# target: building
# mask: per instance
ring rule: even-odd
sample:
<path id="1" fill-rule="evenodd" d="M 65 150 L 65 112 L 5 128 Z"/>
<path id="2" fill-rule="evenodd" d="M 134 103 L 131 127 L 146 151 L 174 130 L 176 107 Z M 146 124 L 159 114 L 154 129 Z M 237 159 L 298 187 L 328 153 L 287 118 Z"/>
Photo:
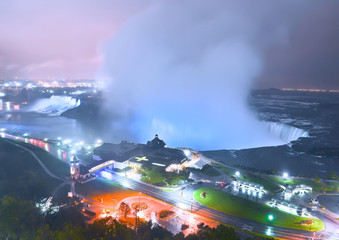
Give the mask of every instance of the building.
<path id="1" fill-rule="evenodd" d="M 147 142 L 147 146 L 149 146 L 149 147 L 158 149 L 165 148 L 166 146 L 165 142 L 162 140 L 158 138 L 158 134 L 156 134 L 154 139 L 150 141 Z"/>
<path id="2" fill-rule="evenodd" d="M 78 180 L 80 176 L 80 163 L 78 159 L 74 156 L 73 157 L 70 162 L 70 169 L 71 179 L 74 180 Z"/>
<path id="3" fill-rule="evenodd" d="M 122 170 L 129 167 L 136 171 L 143 166 L 150 168 L 154 165 L 160 167 L 164 167 L 166 171 L 178 172 L 188 166 L 189 161 L 182 150 L 171 148 L 166 148 L 166 143 L 157 136 L 156 134 L 154 139 L 147 142 L 147 144 L 135 144 L 124 141 L 119 144 L 105 143 L 93 150 L 93 160 L 95 160 L 93 166 L 101 165 L 111 161 L 111 165 L 112 169 Z"/>

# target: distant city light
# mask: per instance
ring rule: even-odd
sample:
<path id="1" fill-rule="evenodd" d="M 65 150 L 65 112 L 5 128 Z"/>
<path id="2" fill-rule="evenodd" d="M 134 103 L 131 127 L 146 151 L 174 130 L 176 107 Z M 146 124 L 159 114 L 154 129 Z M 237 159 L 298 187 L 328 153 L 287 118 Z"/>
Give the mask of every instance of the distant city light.
<path id="1" fill-rule="evenodd" d="M 63 141 L 63 144 L 68 144 L 72 142 L 72 140 L 68 139 L 67 139 Z"/>

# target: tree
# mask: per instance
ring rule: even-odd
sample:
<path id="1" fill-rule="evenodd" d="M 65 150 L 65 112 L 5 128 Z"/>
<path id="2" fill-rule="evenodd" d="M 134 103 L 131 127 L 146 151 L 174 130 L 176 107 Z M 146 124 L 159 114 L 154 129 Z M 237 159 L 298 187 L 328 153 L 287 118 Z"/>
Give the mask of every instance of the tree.
<path id="1" fill-rule="evenodd" d="M 60 231 L 56 232 L 55 239 L 58 240 L 70 240 L 68 239 L 77 240 L 86 240 L 87 238 L 85 237 L 84 230 L 81 226 L 75 226 L 71 224 L 65 224 L 63 231 Z"/>
<path id="2" fill-rule="evenodd" d="M 36 239 L 37 240 L 54 239 L 55 239 L 55 237 L 56 233 L 48 226 L 50 225 L 45 225 L 41 227 L 37 230 Z"/>
<path id="3" fill-rule="evenodd" d="M 316 176 L 314 181 L 317 183 L 320 183 L 321 181 L 320 177 Z"/>
<path id="4" fill-rule="evenodd" d="M 34 230 L 40 227 L 43 221 L 43 219 L 39 212 L 39 209 L 35 207 L 33 203 L 28 201 L 22 201 L 12 197 L 6 195 L 1 199 L 0 212 L 0 227 L 2 236 L 5 236 L 13 238 L 28 239 L 32 239 L 34 234 L 35 234 Z"/>
<path id="5" fill-rule="evenodd" d="M 124 217 L 125 219 L 129 213 L 130 215 L 131 210 L 130 206 L 124 202 L 122 202 L 119 207 L 119 213 L 123 215 Z"/>
<path id="6" fill-rule="evenodd" d="M 339 180 L 339 178 L 335 172 L 333 171 L 331 171 L 328 175 L 330 179 L 337 180 Z"/>
<path id="7" fill-rule="evenodd" d="M 76 207 L 67 207 L 61 208 L 59 212 L 55 214 L 51 215 L 47 215 L 45 218 L 46 221 L 49 226 L 55 230 L 60 230 L 64 228 L 65 223 L 69 223 L 75 226 L 79 226 L 84 227 L 85 225 L 84 217 L 79 206 L 74 206 Z"/>

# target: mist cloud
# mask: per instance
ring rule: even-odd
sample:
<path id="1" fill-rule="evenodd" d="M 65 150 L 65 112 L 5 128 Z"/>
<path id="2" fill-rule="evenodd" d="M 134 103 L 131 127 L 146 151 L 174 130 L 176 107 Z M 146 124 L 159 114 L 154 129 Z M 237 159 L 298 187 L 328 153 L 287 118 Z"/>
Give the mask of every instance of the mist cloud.
<path id="1" fill-rule="evenodd" d="M 115 118 L 112 127 L 120 131 L 122 127 L 134 141 L 145 142 L 157 133 L 171 146 L 187 146 L 200 149 L 243 148 L 278 144 L 282 142 L 270 135 L 267 131 L 248 109 L 246 100 L 253 81 L 263 70 L 262 52 L 264 48 L 273 44 L 281 44 L 286 40 L 289 20 L 279 16 L 291 11 L 290 4 L 273 4 L 268 1 L 259 1 L 257 6 L 249 5 L 249 1 L 226 2 L 222 1 L 157 1 L 146 11 L 132 19 L 116 33 L 105 49 L 105 61 L 101 73 L 110 79 L 107 86 L 109 90 L 107 108 Z M 271 18 L 276 13 L 277 17 Z M 292 7 L 298 7 L 297 3 Z"/>

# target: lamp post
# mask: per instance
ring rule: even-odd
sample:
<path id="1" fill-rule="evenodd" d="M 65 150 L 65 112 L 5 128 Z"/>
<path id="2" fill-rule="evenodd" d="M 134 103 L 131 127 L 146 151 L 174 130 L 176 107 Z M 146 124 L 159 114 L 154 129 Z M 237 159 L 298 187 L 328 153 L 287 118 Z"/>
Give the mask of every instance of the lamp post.
<path id="1" fill-rule="evenodd" d="M 191 200 L 191 214 L 193 211 L 193 197 Z"/>
<path id="2" fill-rule="evenodd" d="M 235 172 L 236 177 L 239 177 L 240 176 L 240 172 L 238 171 Z"/>
<path id="3" fill-rule="evenodd" d="M 117 202 L 116 198 L 112 198 L 113 202 L 113 209 L 116 209 L 116 202 Z"/>
<path id="4" fill-rule="evenodd" d="M 141 192 L 139 192 L 139 210 L 140 208 L 140 202 Z"/>
<path id="5" fill-rule="evenodd" d="M 183 192 L 185 188 L 186 187 L 181 187 L 181 197 L 183 197 Z"/>
<path id="6" fill-rule="evenodd" d="M 289 177 L 288 173 L 286 172 L 283 173 L 283 178 L 286 179 Z"/>

